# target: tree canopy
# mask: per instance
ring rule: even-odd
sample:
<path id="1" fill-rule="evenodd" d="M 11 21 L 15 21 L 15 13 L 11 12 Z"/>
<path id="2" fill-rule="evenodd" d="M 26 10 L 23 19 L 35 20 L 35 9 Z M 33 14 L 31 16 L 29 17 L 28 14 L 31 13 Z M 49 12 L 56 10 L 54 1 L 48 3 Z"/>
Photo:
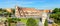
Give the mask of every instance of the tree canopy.
<path id="1" fill-rule="evenodd" d="M 53 18 L 55 23 L 60 23 L 60 8 L 55 8 L 52 13 L 51 15 L 50 13 L 50 18 Z"/>
<path id="2" fill-rule="evenodd" d="M 9 26 L 11 26 L 10 23 L 17 23 L 17 22 L 22 20 L 18 18 L 7 18 L 7 20 L 5 21 L 7 21 Z"/>
<path id="3" fill-rule="evenodd" d="M 26 26 L 38 26 L 36 20 L 32 18 L 29 18 L 27 21 Z"/>
<path id="4" fill-rule="evenodd" d="M 8 17 L 12 17 L 10 16 L 15 14 L 15 8 L 14 10 L 13 8 L 11 13 L 6 10 L 7 9 L 0 8 L 0 16 Z"/>

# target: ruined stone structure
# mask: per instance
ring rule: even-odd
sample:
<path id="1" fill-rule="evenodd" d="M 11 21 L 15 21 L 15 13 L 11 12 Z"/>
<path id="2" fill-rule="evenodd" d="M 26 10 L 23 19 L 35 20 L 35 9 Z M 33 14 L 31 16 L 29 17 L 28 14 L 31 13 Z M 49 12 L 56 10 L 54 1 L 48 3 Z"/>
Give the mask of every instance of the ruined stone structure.
<path id="1" fill-rule="evenodd" d="M 42 13 L 44 12 L 48 13 L 50 11 L 48 10 L 38 10 L 34 8 L 30 8 L 20 7 L 16 6 L 15 15 L 15 16 L 20 18 L 21 17 L 41 17 Z"/>
<path id="2" fill-rule="evenodd" d="M 48 14 L 50 12 L 50 10 L 38 10 L 34 8 L 25 8 L 25 7 L 18 7 L 18 6 L 16 6 L 15 15 L 17 18 L 23 18 L 23 17 L 26 18 L 26 17 L 29 18 L 29 17 L 37 18 L 40 19 L 42 21 L 41 24 L 44 26 L 44 23 L 46 18 L 47 20 Z M 41 19 L 40 18 L 41 18 Z M 40 24 L 40 23 L 39 23 Z"/>

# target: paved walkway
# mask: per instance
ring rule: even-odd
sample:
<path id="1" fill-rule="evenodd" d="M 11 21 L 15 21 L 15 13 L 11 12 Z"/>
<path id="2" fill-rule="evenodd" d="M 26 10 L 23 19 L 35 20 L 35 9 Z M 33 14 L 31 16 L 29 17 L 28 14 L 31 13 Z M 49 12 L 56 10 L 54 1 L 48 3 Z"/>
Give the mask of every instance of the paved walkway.
<path id="1" fill-rule="evenodd" d="M 40 23 L 39 21 L 39 26 L 44 26 L 41 21 Z"/>

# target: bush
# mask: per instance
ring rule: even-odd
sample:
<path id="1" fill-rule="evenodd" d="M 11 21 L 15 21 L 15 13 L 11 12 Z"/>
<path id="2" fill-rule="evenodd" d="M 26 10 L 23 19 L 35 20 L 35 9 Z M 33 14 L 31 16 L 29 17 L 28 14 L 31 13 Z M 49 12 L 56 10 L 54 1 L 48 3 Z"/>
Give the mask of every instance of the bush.
<path id="1" fill-rule="evenodd" d="M 29 18 L 27 21 L 26 26 L 38 26 L 36 20 L 32 18 Z"/>

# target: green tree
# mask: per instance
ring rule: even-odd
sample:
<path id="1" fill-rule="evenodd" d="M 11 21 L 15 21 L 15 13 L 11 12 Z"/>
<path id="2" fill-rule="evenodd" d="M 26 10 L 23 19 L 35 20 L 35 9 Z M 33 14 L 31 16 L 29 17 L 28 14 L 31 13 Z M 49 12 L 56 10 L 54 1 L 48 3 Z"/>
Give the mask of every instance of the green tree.
<path id="1" fill-rule="evenodd" d="M 55 23 L 58 23 L 56 24 L 60 23 L 60 8 L 55 8 L 52 13 L 51 15 L 50 13 L 50 18 L 53 18 Z"/>
<path id="2" fill-rule="evenodd" d="M 10 26 L 11 23 L 15 23 L 15 24 L 19 21 L 21 20 L 18 18 L 7 18 L 8 25 Z"/>
<path id="3" fill-rule="evenodd" d="M 53 11 L 53 13 L 59 12 L 59 8 L 55 8 Z"/>
<path id="4" fill-rule="evenodd" d="M 60 9 L 59 7 L 59 11 L 60 13 Z"/>
<path id="5" fill-rule="evenodd" d="M 48 22 L 46 18 L 44 25 L 44 26 L 48 26 Z"/>
<path id="6" fill-rule="evenodd" d="M 3 12 L 3 16 L 8 17 L 6 16 L 11 17 L 12 13 L 7 12 Z"/>
<path id="7" fill-rule="evenodd" d="M 2 11 L 2 8 L 0 8 L 0 11 Z"/>
<path id="8" fill-rule="evenodd" d="M 29 18 L 27 21 L 26 26 L 38 26 L 36 20 L 32 18 Z"/>

